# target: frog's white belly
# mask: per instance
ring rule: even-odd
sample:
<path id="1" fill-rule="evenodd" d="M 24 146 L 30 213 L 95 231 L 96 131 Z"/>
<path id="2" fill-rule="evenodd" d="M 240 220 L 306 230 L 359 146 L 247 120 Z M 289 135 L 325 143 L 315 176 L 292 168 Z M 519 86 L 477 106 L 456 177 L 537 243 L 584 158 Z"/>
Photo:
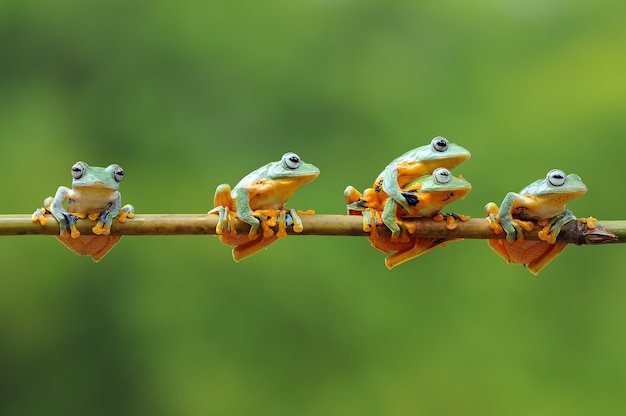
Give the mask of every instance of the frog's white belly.
<path id="1" fill-rule="evenodd" d="M 107 209 L 115 200 L 118 194 L 116 190 L 103 187 L 90 187 L 85 189 L 75 188 L 69 194 L 70 202 L 68 205 L 68 212 L 83 213 L 99 213 Z"/>

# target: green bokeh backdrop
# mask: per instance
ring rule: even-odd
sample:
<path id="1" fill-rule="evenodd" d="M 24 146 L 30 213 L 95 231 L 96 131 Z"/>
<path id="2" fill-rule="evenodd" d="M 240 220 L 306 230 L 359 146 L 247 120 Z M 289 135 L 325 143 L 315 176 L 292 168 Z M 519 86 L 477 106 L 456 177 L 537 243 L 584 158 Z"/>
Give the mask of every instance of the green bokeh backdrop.
<path id="1" fill-rule="evenodd" d="M 484 206 L 557 168 L 581 175 L 590 192 L 568 205 L 577 215 L 624 220 L 623 160 L 626 128 L 626 3 L 605 1 L 486 0 L 437 2 L 326 0 L 251 2 L 90 2 L 7 1 L 0 3 L 0 112 L 1 214 L 30 213 L 60 185 L 70 184 L 70 166 L 79 159 L 100 167 L 119 162 L 126 170 L 122 199 L 143 213 L 202 213 L 211 208 L 214 189 L 220 182 L 234 184 L 246 173 L 292 150 L 321 169 L 321 176 L 294 195 L 289 206 L 328 214 L 345 213 L 342 191 L 349 184 L 365 189 L 390 159 L 441 134 L 472 151 L 473 157 L 455 171 L 473 183 L 472 193 L 449 208 L 478 218 Z M 536 278 L 522 267 L 508 266 L 480 240 L 456 242 L 390 271 L 366 239 L 347 237 L 291 237 L 236 265 L 228 249 L 212 236 L 125 237 L 99 264 L 72 254 L 52 237 L 0 237 L 0 412 L 4 415 L 205 415 L 209 414 L 362 415 L 557 415 L 607 414 L 626 410 L 623 393 L 626 377 L 624 246 L 569 247 Z"/>

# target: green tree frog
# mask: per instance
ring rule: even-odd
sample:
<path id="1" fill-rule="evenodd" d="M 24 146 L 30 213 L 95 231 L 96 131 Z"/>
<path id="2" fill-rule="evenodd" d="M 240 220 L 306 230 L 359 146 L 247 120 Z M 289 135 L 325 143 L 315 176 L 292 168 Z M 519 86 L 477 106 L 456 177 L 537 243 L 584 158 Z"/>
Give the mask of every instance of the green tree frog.
<path id="1" fill-rule="evenodd" d="M 303 185 L 312 181 L 320 174 L 319 169 L 313 165 L 302 161 L 296 153 L 288 152 L 283 155 L 280 161 L 272 162 L 255 170 L 244 177 L 232 190 L 228 184 L 222 184 L 217 187 L 214 199 L 214 207 L 208 214 L 218 214 L 219 218 L 216 228 L 216 232 L 224 244 L 233 246 L 233 258 L 237 262 L 265 248 L 278 238 L 287 237 L 286 226 L 293 225 L 294 232 L 303 232 L 302 222 L 299 216 L 302 212 L 285 208 L 286 203 L 293 193 Z M 248 236 L 237 235 L 234 223 L 235 217 L 251 225 Z M 272 228 L 278 222 L 279 229 L 275 234 Z M 259 226 L 263 231 L 262 236 L 258 234 Z M 314 214 L 310 210 L 303 214 Z"/>
<path id="2" fill-rule="evenodd" d="M 579 176 L 575 174 L 566 175 L 562 170 L 554 169 L 547 173 L 545 179 L 540 179 L 523 188 L 519 193 L 509 192 L 505 197 L 500 207 L 491 202 L 486 205 L 485 210 L 490 225 L 496 234 L 506 231 L 506 240 L 496 239 L 488 240 L 490 247 L 510 264 L 523 264 L 535 275 L 561 252 L 568 244 L 555 241 L 563 225 L 576 218 L 570 210 L 566 209 L 566 203 L 585 194 L 588 189 Z M 524 231 L 531 231 L 536 223 L 543 228 L 538 233 L 539 241 L 524 240 Z M 591 229 L 595 228 L 594 224 L 595 218 L 591 217 L 587 219 L 581 219 Z"/>
<path id="3" fill-rule="evenodd" d="M 429 217 L 436 221 L 441 221 L 445 219 L 459 218 L 463 220 L 469 219 L 469 217 L 452 214 L 442 214 L 441 210 L 446 205 L 460 198 L 463 199 L 471 189 L 471 184 L 460 176 L 454 177 L 447 168 L 436 168 L 431 175 L 422 176 L 407 184 L 401 192 L 408 203 L 408 209 L 396 203 L 394 199 L 388 198 L 385 206 L 393 206 L 393 212 L 402 228 L 402 234 L 401 238 L 383 236 L 375 232 L 375 226 L 373 226 L 369 238 L 372 246 L 385 253 L 393 253 L 384 260 L 388 270 L 392 268 L 429 251 L 436 247 L 454 239 L 409 237 L 406 233 L 415 231 L 415 224 L 403 221 L 407 219 L 425 217 Z M 366 201 L 358 200 L 348 205 L 348 210 L 353 212 L 369 210 Z"/>
<path id="4" fill-rule="evenodd" d="M 73 179 L 71 189 L 60 185 L 54 197 L 49 197 L 44 200 L 43 207 L 35 211 L 32 217 L 35 222 L 39 221 L 43 225 L 47 224 L 46 213 L 51 213 L 60 224 L 60 231 L 59 240 L 78 255 L 90 255 L 97 263 L 119 240 L 121 236 L 110 236 L 110 229 L 113 219 L 117 217 L 118 222 L 123 223 L 128 218 L 134 218 L 134 209 L 132 205 L 121 206 L 121 195 L 118 190 L 119 184 L 124 177 L 124 171 L 119 165 L 113 164 L 105 168 L 101 167 L 93 167 L 84 162 L 79 161 L 72 166 L 71 171 Z M 87 217 L 96 223 L 92 229 L 95 236 L 82 236 L 76 227 L 77 220 Z M 67 200 L 67 208 L 63 207 Z"/>
<path id="5" fill-rule="evenodd" d="M 361 194 L 353 186 L 348 186 L 344 192 L 347 206 L 361 199 L 369 208 L 369 215 L 365 211 L 363 228 L 365 232 L 375 229 L 369 219 L 377 217 L 391 230 L 394 237 L 399 236 L 401 231 L 396 222 L 396 204 L 400 205 L 407 211 L 411 211 L 411 205 L 404 194 L 405 187 L 420 177 L 431 174 L 437 168 L 452 169 L 470 158 L 470 152 L 461 146 L 451 143 L 445 137 L 437 136 L 428 144 L 411 150 L 398 157 L 388 164 L 376 179 L 372 188 L 368 188 Z M 390 199 L 396 202 L 390 204 L 386 202 Z"/>

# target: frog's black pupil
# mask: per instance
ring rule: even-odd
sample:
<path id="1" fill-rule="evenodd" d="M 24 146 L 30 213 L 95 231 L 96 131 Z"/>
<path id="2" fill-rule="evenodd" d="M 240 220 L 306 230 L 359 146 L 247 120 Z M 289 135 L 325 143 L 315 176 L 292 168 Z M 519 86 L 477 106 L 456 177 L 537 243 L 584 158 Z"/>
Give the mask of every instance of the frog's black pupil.
<path id="1" fill-rule="evenodd" d="M 294 156 L 293 156 L 289 158 L 291 162 L 296 163 L 298 162 L 298 158 Z"/>
<path id="2" fill-rule="evenodd" d="M 446 141 L 442 140 L 440 140 L 436 142 L 437 148 L 437 150 L 444 151 L 447 146 L 447 145 Z"/>

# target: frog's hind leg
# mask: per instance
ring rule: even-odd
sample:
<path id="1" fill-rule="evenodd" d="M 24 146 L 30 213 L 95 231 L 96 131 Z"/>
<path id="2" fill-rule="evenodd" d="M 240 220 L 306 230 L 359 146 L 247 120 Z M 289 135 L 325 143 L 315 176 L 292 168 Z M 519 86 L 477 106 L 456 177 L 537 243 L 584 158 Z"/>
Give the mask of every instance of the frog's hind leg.
<path id="1" fill-rule="evenodd" d="M 488 202 L 484 208 L 486 217 L 487 221 L 488 220 L 490 228 L 492 229 L 495 234 L 501 234 L 504 230 L 500 224 L 499 208 L 494 202 Z"/>
<path id="2" fill-rule="evenodd" d="M 357 189 L 352 186 L 347 186 L 345 190 L 344 191 L 344 197 L 346 202 L 346 206 L 354 203 L 360 200 L 362 200 L 363 196 Z"/>
<path id="3" fill-rule="evenodd" d="M 55 236 L 58 240 L 77 255 L 86 256 L 91 256 L 94 262 L 99 262 L 117 243 L 121 239 L 121 235 L 98 236 L 94 235 L 82 235 L 77 238 L 64 238 L 60 236 Z"/>
<path id="4" fill-rule="evenodd" d="M 490 247 L 509 264 L 522 264 L 528 268 L 530 272 L 536 275 L 566 247 L 567 243 L 559 243 L 551 244 L 545 241 L 533 240 L 519 240 L 512 242 L 502 239 L 489 239 L 488 242 Z"/>
<path id="5" fill-rule="evenodd" d="M 271 235 L 273 236 L 262 238 L 258 238 L 235 247 L 232 251 L 233 258 L 236 263 L 256 253 L 261 250 L 266 248 L 275 241 L 279 238 L 275 235 Z"/>
<path id="6" fill-rule="evenodd" d="M 390 270 L 403 263 L 428 252 L 433 249 L 439 246 L 443 246 L 448 242 L 462 239 L 429 238 L 414 238 L 414 244 L 408 248 L 400 250 L 389 256 L 385 260 L 385 265 Z"/>
<path id="7" fill-rule="evenodd" d="M 221 184 L 216 189 L 214 196 L 214 207 L 207 214 L 218 214 L 219 217 L 216 226 L 216 235 L 223 235 L 225 231 L 227 235 L 234 236 L 238 233 L 235 228 L 235 221 L 236 215 L 231 194 L 231 187 L 227 184 Z"/>
<path id="8" fill-rule="evenodd" d="M 556 242 L 544 251 L 543 254 L 527 264 L 528 269 L 535 275 L 536 275 L 564 249 L 567 245 L 567 243 Z"/>
<path id="9" fill-rule="evenodd" d="M 363 200 L 359 200 L 348 206 L 348 215 L 361 216 L 362 218 L 362 230 L 367 233 L 371 233 L 372 235 L 377 234 L 376 226 L 379 224 L 382 224 L 382 219 L 379 212 L 374 209 L 369 207 L 367 203 Z"/>
<path id="10" fill-rule="evenodd" d="M 352 186 L 348 186 L 344 192 L 345 201 L 346 201 L 348 215 L 358 215 L 362 216 L 363 220 L 362 228 L 364 232 L 370 232 L 373 234 L 377 234 L 376 225 L 376 219 L 375 210 L 370 207 L 363 194 L 362 194 Z M 368 194 L 369 189 L 364 192 Z"/>
<path id="11" fill-rule="evenodd" d="M 235 226 L 235 222 L 236 214 L 228 209 L 228 207 L 219 205 L 210 210 L 207 214 L 213 214 L 217 213 L 219 217 L 215 228 L 216 234 L 220 236 L 225 234 L 234 237 L 237 233 Z"/>

